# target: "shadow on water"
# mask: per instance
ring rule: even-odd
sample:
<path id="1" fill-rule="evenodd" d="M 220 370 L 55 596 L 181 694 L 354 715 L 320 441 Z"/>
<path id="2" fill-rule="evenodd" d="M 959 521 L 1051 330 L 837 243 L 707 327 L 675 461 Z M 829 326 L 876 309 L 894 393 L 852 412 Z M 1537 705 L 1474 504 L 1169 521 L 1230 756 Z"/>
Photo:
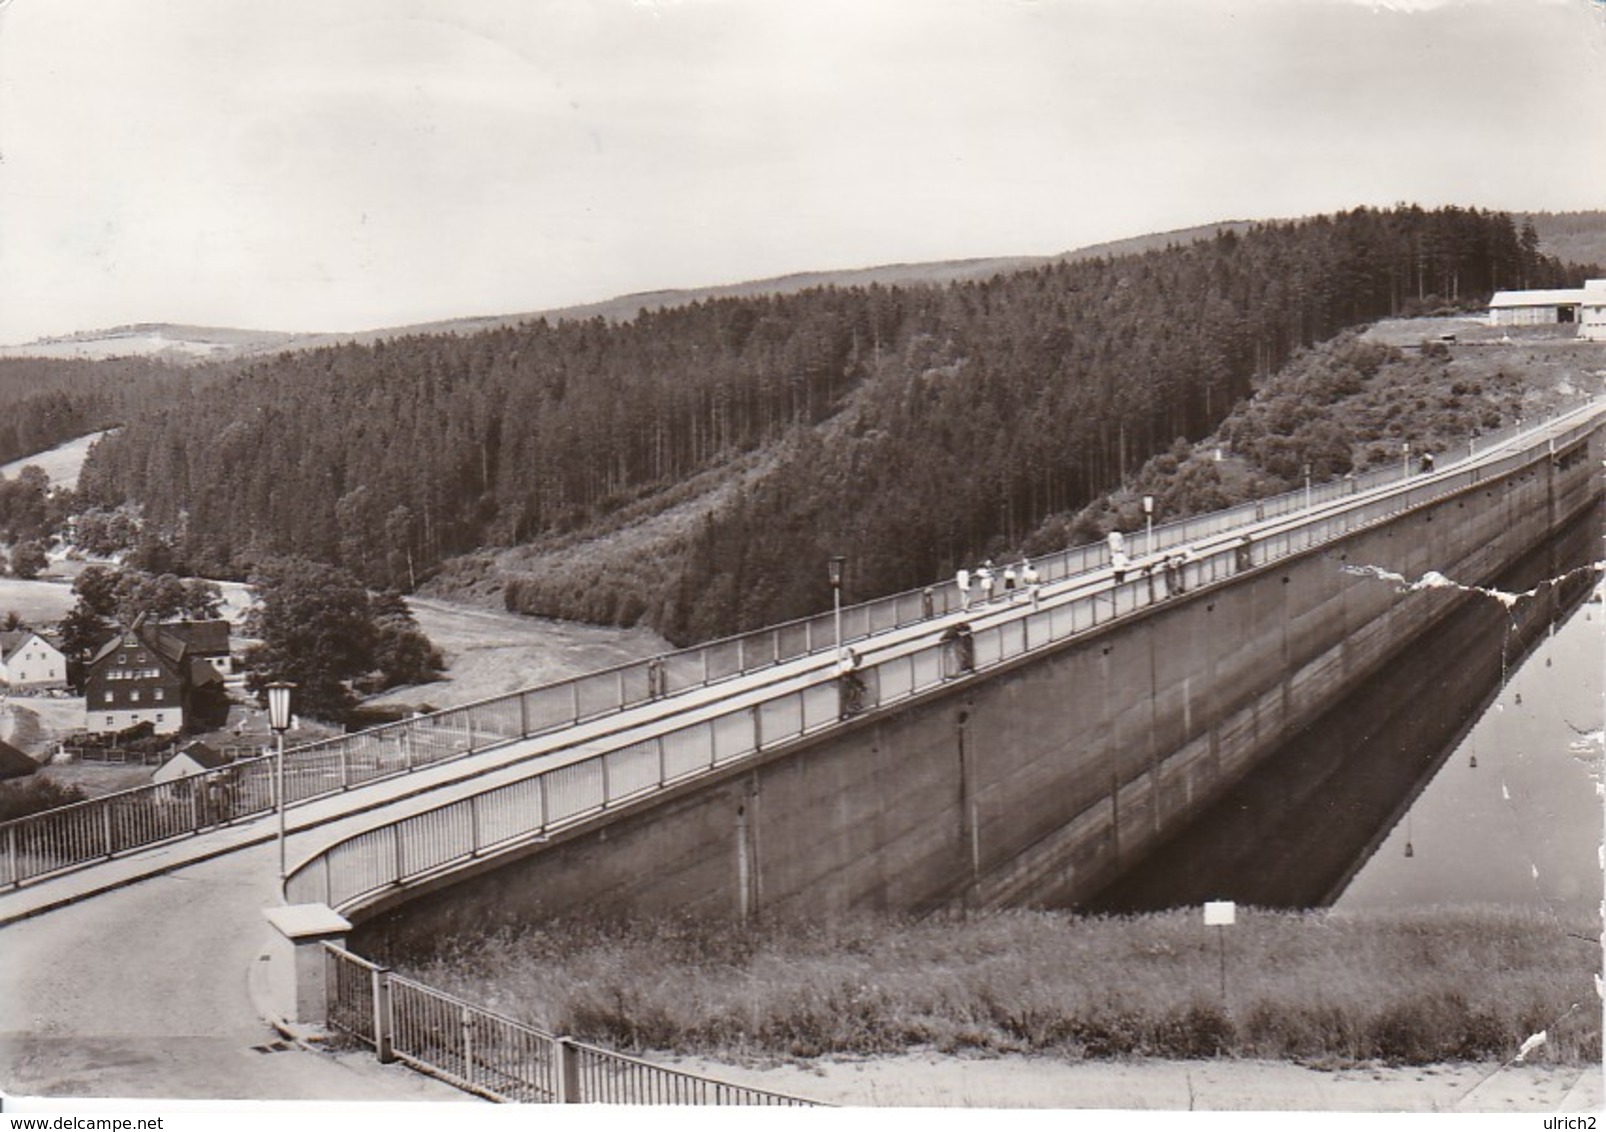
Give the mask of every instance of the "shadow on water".
<path id="1" fill-rule="evenodd" d="M 1266 908 L 1311 908 L 1331 905 L 1407 811 L 1501 691 L 1503 678 L 1587 600 L 1599 574 L 1585 568 L 1597 560 L 1602 538 L 1602 510 L 1592 508 L 1493 582 L 1491 587 L 1519 593 L 1540 585 L 1537 595 L 1508 609 L 1490 598 L 1469 596 L 1353 693 L 1277 751 L 1189 825 L 1080 907 L 1088 912 L 1137 912 L 1196 905 L 1219 898 Z"/>

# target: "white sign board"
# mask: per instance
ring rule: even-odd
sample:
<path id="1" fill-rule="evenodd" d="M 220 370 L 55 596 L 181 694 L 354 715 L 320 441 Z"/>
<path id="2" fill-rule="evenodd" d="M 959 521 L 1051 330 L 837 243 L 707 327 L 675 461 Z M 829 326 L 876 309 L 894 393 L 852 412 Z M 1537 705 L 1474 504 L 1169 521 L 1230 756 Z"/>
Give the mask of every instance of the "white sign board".
<path id="1" fill-rule="evenodd" d="M 1204 924 L 1208 926 L 1213 925 L 1230 925 L 1235 923 L 1235 903 L 1231 901 L 1212 901 L 1204 903 Z"/>

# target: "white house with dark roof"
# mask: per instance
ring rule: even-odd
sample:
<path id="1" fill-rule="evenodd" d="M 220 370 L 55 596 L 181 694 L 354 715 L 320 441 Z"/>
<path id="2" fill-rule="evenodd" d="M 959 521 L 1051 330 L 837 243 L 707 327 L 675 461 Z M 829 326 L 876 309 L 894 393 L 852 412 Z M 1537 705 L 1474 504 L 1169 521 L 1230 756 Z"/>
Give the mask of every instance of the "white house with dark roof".
<path id="1" fill-rule="evenodd" d="M 220 726 L 227 715 L 227 700 L 222 677 L 210 659 L 191 646 L 188 635 L 166 625 L 148 624 L 143 616 L 108 640 L 88 663 L 85 685 L 85 729 L 92 732 L 117 732 L 148 722 L 157 734 L 177 733 L 191 726 Z"/>
<path id="2" fill-rule="evenodd" d="M 42 689 L 63 688 L 67 686 L 67 665 L 65 655 L 44 636 L 32 630 L 22 629 L 13 631 L 0 632 L 0 684 L 16 689 Z"/>

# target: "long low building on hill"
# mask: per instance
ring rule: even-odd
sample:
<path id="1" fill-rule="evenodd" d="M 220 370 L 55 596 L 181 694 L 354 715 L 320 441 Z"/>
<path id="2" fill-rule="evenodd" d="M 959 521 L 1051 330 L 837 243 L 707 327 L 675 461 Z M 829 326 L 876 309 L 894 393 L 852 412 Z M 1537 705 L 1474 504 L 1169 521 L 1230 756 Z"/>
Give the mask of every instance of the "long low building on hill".
<path id="1" fill-rule="evenodd" d="M 1498 291 L 1490 301 L 1488 321 L 1493 326 L 1577 325 L 1579 338 L 1606 342 L 1606 279 L 1587 280 L 1583 288 L 1510 291 Z"/>

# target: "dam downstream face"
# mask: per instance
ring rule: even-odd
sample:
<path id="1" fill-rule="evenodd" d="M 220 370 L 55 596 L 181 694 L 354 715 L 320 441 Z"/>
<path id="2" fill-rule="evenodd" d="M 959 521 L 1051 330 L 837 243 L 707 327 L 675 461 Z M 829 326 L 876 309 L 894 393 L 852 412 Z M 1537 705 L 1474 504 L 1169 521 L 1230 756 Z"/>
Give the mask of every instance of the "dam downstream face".
<path id="1" fill-rule="evenodd" d="M 1593 508 L 1493 584 L 1505 592 L 1538 591 L 1509 608 L 1491 597 L 1473 596 L 1396 657 L 1362 687 L 1271 756 L 1195 820 L 1080 907 L 1095 912 L 1132 912 L 1198 905 L 1217 898 L 1261 907 L 1362 909 L 1488 903 L 1593 913 L 1601 902 L 1602 797 L 1603 658 L 1606 654 L 1606 607 L 1600 602 L 1601 510 Z"/>

